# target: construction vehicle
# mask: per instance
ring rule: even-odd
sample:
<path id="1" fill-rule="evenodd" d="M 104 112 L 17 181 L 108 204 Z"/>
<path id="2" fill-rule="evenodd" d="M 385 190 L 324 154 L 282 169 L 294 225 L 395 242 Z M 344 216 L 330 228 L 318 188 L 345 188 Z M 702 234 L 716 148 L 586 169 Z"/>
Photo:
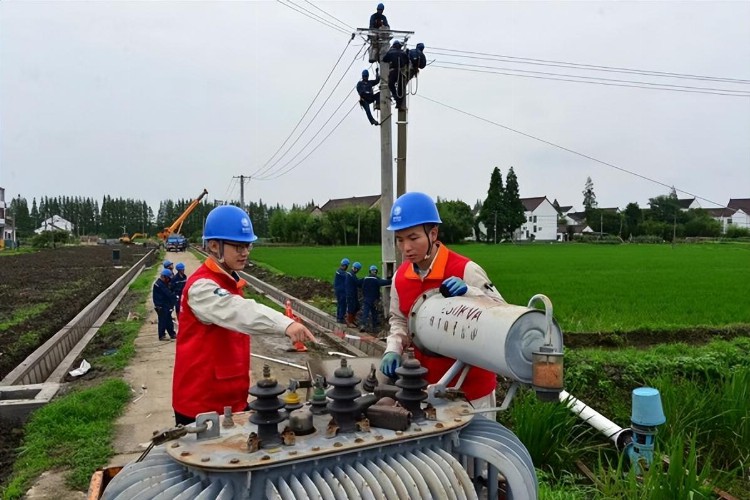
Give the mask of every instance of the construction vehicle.
<path id="1" fill-rule="evenodd" d="M 158 233 L 158 237 L 162 240 L 166 242 L 169 236 L 175 233 L 180 233 L 184 222 L 193 210 L 197 207 L 200 202 L 208 193 L 208 192 L 205 188 L 202 193 L 194 200 L 189 204 L 183 212 L 170 226 L 166 227 Z"/>
<path id="2" fill-rule="evenodd" d="M 140 238 L 148 238 L 148 235 L 144 233 L 139 233 L 137 232 L 130 236 L 126 233 L 122 233 L 124 234 L 119 238 L 119 242 L 123 244 L 133 244 L 135 239 Z"/>

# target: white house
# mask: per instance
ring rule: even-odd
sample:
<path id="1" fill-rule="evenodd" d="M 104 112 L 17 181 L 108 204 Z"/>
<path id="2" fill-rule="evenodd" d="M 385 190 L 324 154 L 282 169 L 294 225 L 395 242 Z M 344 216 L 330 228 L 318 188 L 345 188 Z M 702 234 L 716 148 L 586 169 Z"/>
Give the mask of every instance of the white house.
<path id="1" fill-rule="evenodd" d="M 695 198 L 688 198 L 684 199 L 679 199 L 677 200 L 680 210 L 685 211 L 691 209 L 695 209 L 702 208 L 697 199 Z"/>
<path id="2" fill-rule="evenodd" d="M 39 228 L 35 230 L 35 233 L 40 234 L 46 231 L 66 231 L 72 233 L 74 227 L 72 223 L 61 217 L 57 215 L 55 215 L 43 221 L 42 222 Z"/>
<path id="3" fill-rule="evenodd" d="M 721 224 L 721 229 L 722 233 L 726 233 L 727 228 L 732 222 L 734 215 L 737 211 L 733 209 L 727 208 L 708 208 L 710 209 L 705 209 L 707 213 Z"/>
<path id="4" fill-rule="evenodd" d="M 515 239 L 522 241 L 526 240 L 543 241 L 555 241 L 558 239 L 557 232 L 558 212 L 554 205 L 544 196 L 543 197 L 525 198 L 520 199 L 525 209 L 526 222 L 515 232 Z"/>
<path id="5" fill-rule="evenodd" d="M 750 198 L 743 199 L 730 199 L 727 207 L 736 211 L 734 213 L 727 223 L 742 228 L 750 229 Z"/>

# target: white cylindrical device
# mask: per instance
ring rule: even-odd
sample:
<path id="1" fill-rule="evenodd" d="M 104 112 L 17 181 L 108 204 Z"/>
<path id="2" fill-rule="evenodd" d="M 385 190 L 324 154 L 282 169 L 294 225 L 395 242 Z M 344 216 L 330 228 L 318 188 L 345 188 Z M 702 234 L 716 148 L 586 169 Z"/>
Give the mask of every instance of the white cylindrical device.
<path id="1" fill-rule="evenodd" d="M 414 343 L 423 352 L 454 358 L 470 365 L 482 368 L 527 384 L 532 383 L 532 354 L 545 344 L 548 330 L 544 311 L 527 307 L 497 302 L 485 296 L 462 296 L 445 298 L 436 290 L 429 290 L 416 301 L 409 314 L 409 329 Z M 555 351 L 562 353 L 563 345 L 562 332 L 556 321 L 552 320 L 551 343 Z"/>

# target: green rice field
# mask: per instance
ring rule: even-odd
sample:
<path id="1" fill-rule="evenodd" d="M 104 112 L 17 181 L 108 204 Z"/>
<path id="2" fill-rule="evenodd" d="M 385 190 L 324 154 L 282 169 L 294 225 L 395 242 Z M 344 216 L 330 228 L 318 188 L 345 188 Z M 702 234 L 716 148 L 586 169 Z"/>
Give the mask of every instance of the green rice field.
<path id="1" fill-rule="evenodd" d="M 492 246 L 476 244 L 454 245 L 450 248 L 471 258 L 483 267 L 508 302 L 524 305 L 533 294 L 543 293 L 552 300 L 556 317 L 565 332 L 626 332 L 640 330 L 680 330 L 701 327 L 731 327 L 750 328 L 750 244 L 628 245 L 544 244 Z M 381 252 L 379 246 L 343 247 L 265 247 L 258 245 L 253 250 L 250 258 L 291 276 L 308 276 L 330 281 L 342 257 L 361 262 L 365 270 L 372 264 L 380 266 Z"/>

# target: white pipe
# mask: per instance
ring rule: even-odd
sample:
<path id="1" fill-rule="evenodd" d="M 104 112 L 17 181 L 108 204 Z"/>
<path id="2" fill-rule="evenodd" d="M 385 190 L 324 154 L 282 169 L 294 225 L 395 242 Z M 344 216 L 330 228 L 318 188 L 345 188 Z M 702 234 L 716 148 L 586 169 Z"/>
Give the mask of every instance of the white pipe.
<path id="1" fill-rule="evenodd" d="M 542 294 L 535 294 L 529 301 L 527 307 L 531 309 L 536 301 L 541 301 L 545 307 L 545 317 L 547 325 L 545 339 L 545 345 L 552 346 L 552 336 L 553 314 L 553 307 L 551 302 L 549 298 Z"/>
<path id="2" fill-rule="evenodd" d="M 570 410 L 576 414 L 581 419 L 599 431 L 616 444 L 620 448 L 618 440 L 623 431 L 630 431 L 621 427 L 596 411 L 592 408 L 563 390 L 559 395 L 560 402 L 567 404 Z"/>
<path id="3" fill-rule="evenodd" d="M 292 367 L 297 368 L 303 370 L 307 370 L 307 367 L 297 364 L 277 359 L 261 355 L 251 353 L 251 357 L 253 357 L 265 360 L 283 365 Z"/>

